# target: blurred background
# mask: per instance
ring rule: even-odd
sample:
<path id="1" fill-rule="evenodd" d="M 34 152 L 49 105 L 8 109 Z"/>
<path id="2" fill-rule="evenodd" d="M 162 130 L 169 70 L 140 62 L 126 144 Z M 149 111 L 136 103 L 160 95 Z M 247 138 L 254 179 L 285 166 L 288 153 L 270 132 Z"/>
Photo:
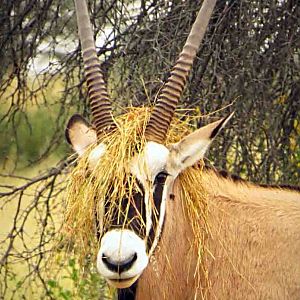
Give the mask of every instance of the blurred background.
<path id="1" fill-rule="evenodd" d="M 68 252 L 57 246 L 64 208 L 64 192 L 67 182 L 67 175 L 72 168 L 72 152 L 64 137 L 65 124 L 72 113 L 79 112 L 88 118 L 89 114 L 73 0 L 2 0 L 0 4 L 0 227 L 0 299 L 103 299 L 113 297 L 113 291 L 109 291 L 87 257 L 84 269 L 80 268 L 71 248 Z M 179 107 L 188 109 L 187 113 L 203 116 L 195 127 L 226 115 L 231 111 L 235 111 L 234 118 L 213 145 L 207 158 L 206 163 L 229 171 L 251 181 L 269 184 L 298 184 L 300 176 L 300 8 L 298 0 L 272 0 L 268 1 L 252 0 L 219 0 Z M 108 85 L 116 115 L 125 111 L 128 106 L 150 105 L 166 79 L 183 45 L 202 1 L 190 0 L 126 0 L 90 0 L 89 4 L 91 20 L 94 28 L 97 50 Z"/>

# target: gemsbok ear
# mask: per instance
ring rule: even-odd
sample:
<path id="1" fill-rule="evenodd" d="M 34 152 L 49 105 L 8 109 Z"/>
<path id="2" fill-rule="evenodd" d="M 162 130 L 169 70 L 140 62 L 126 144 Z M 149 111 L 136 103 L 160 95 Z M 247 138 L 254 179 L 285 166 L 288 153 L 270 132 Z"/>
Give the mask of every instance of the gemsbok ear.
<path id="1" fill-rule="evenodd" d="M 96 132 L 91 126 L 84 118 L 77 114 L 74 114 L 70 119 L 67 125 L 65 132 L 66 139 L 72 146 L 79 156 L 83 155 L 88 146 L 92 144 L 97 142 L 97 136 Z"/>
<path id="2" fill-rule="evenodd" d="M 186 168 L 193 165 L 198 161 L 203 158 L 205 153 L 208 149 L 210 145 L 213 140 L 230 119 L 234 113 L 232 113 L 226 117 L 222 119 L 209 124 L 199 129 L 185 137 L 179 142 L 171 146 L 170 152 L 172 159 L 176 161 L 177 168 L 178 168 L 177 172 L 180 172 Z"/>

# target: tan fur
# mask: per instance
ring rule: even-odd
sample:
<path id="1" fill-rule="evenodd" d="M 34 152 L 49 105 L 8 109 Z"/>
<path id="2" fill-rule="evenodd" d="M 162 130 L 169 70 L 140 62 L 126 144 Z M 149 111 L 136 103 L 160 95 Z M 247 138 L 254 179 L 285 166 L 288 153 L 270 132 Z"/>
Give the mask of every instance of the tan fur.
<path id="1" fill-rule="evenodd" d="M 97 136 L 95 130 L 88 126 L 86 122 L 85 123 L 83 119 L 79 120 L 77 118 L 77 121 L 70 124 L 67 129 L 68 135 L 68 137 L 74 149 L 80 156 L 83 155 L 87 148 L 92 144 L 97 142 Z"/>
<path id="2" fill-rule="evenodd" d="M 177 196 L 174 201 L 168 199 L 165 224 L 160 243 L 149 265 L 139 280 L 138 285 L 136 299 L 151 300 L 169 299 L 173 300 L 188 299 L 300 299 L 300 193 L 295 191 L 270 188 L 265 188 L 242 182 L 234 182 L 229 179 L 221 178 L 212 171 L 205 171 L 200 183 L 207 192 L 208 216 L 208 223 L 210 230 L 205 243 L 206 249 L 199 285 L 194 275 L 196 267 L 197 255 L 192 247 L 194 236 L 188 220 L 184 200 Z M 174 187 L 176 196 L 180 194 L 180 184 L 178 179 Z"/>

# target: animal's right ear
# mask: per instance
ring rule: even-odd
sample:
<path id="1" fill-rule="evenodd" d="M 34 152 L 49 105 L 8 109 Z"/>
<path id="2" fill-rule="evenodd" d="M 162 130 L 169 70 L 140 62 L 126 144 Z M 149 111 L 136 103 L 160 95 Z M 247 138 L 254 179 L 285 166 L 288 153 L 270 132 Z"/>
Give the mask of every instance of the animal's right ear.
<path id="1" fill-rule="evenodd" d="M 174 174 L 178 174 L 186 168 L 191 166 L 204 157 L 205 152 L 206 152 L 213 140 L 221 130 L 227 123 L 233 115 L 232 113 L 224 118 L 218 121 L 209 124 L 193 132 L 185 137 L 180 141 L 170 147 L 170 154 L 169 158 L 170 160 L 169 164 L 172 166 Z"/>
<path id="2" fill-rule="evenodd" d="M 65 132 L 66 139 L 68 143 L 72 145 L 73 149 L 77 152 L 79 156 L 83 155 L 88 146 L 92 144 L 97 142 L 97 137 L 96 132 L 86 120 L 78 114 L 74 114 L 70 119 L 67 125 Z"/>

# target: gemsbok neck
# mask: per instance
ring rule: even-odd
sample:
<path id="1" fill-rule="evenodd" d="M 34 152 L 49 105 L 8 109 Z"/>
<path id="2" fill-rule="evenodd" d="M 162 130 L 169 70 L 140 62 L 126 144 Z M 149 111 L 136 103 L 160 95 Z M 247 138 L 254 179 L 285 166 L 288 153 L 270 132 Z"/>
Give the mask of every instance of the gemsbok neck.
<path id="1" fill-rule="evenodd" d="M 222 176 L 213 170 L 205 169 L 199 182 L 200 190 L 206 193 L 205 199 L 207 207 L 206 212 L 206 220 L 202 219 L 197 220 L 201 225 L 202 233 L 194 232 L 192 223 L 196 221 L 189 218 L 188 208 L 185 199 L 181 197 L 183 188 L 179 177 L 174 186 L 175 201 L 168 201 L 164 233 L 149 266 L 139 280 L 135 299 L 286 299 L 298 299 L 300 292 L 300 271 L 295 261 L 299 257 L 300 241 L 300 194 L 296 190 L 271 187 L 262 187 L 243 180 L 238 181 Z M 199 235 L 202 236 L 202 254 L 194 245 Z"/>

